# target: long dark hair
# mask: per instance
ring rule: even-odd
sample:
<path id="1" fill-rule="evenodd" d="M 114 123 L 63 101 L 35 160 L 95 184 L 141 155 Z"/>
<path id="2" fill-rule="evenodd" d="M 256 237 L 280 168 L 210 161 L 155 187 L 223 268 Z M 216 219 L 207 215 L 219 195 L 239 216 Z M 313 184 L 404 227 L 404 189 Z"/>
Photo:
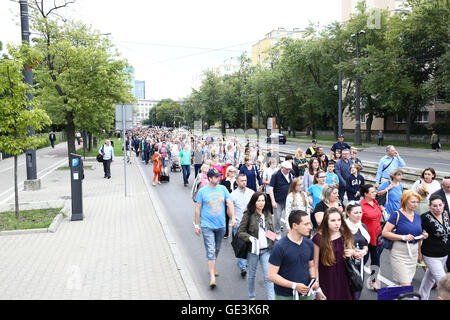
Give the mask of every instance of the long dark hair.
<path id="1" fill-rule="evenodd" d="M 267 195 L 265 193 L 261 192 L 258 191 L 253 194 L 247 206 L 247 210 L 243 213 L 247 212 L 249 216 L 250 215 L 256 212 L 256 203 L 258 199 L 261 195 L 264 196 L 265 201 L 265 205 L 263 209 L 263 213 L 271 212 L 270 211 L 270 206 Z"/>

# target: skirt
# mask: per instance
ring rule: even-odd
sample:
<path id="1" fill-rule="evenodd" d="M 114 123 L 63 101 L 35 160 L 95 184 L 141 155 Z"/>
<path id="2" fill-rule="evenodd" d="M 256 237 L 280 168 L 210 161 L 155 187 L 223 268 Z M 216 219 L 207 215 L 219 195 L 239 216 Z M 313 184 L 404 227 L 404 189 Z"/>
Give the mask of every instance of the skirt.
<path id="1" fill-rule="evenodd" d="M 418 243 L 413 244 L 411 243 L 409 244 L 412 256 L 412 257 L 408 254 L 407 244 L 401 241 L 394 241 L 390 256 L 392 271 L 393 280 L 398 283 L 412 283 L 416 270 L 418 255 Z"/>

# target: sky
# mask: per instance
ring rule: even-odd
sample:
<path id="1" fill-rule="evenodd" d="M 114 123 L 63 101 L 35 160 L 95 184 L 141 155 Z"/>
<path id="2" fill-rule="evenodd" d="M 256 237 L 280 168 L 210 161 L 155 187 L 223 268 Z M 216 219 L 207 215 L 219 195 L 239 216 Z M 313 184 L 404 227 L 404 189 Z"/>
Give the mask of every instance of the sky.
<path id="1" fill-rule="evenodd" d="M 229 58 L 239 56 L 245 52 L 251 58 L 251 46 L 271 31 L 281 27 L 290 30 L 297 28 L 303 29 L 311 22 L 324 25 L 341 19 L 341 0 L 211 0 L 78 0 L 59 14 L 79 20 L 108 35 L 123 57 L 135 68 L 135 80 L 146 80 L 146 99 L 155 100 L 166 98 L 181 100 L 192 92 L 192 88 L 198 89 L 203 71 L 212 68 L 216 68 Z M 21 31 L 19 14 L 20 10 L 18 0 L 0 0 L 0 40 L 4 45 L 9 42 L 20 43 Z M 46 5 L 50 6 L 54 0 L 45 0 Z M 65 0 L 55 0 L 59 4 Z"/>

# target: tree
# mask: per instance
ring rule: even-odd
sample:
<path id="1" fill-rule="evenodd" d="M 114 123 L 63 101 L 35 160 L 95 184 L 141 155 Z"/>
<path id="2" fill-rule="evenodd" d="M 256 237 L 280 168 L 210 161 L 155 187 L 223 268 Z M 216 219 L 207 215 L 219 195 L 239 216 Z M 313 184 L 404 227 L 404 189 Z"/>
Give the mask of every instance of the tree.
<path id="1" fill-rule="evenodd" d="M 39 108 L 39 99 L 28 100 L 27 94 L 33 93 L 33 88 L 24 82 L 24 76 L 22 72 L 24 67 L 36 67 L 35 63 L 36 59 L 30 54 L 30 49 L 24 45 L 20 47 L 8 47 L 9 57 L 3 57 L 0 61 L 0 98 L 2 102 L 0 105 L 0 149 L 9 154 L 14 155 L 14 175 L 15 197 L 15 207 L 16 219 L 19 219 L 19 209 L 17 167 L 17 161 L 18 155 L 22 154 L 26 149 L 32 149 L 37 143 L 39 138 L 35 135 L 29 135 L 29 126 L 38 131 L 51 124 L 51 122 L 45 111 Z"/>
<path id="2" fill-rule="evenodd" d="M 48 112 L 55 123 L 64 125 L 67 135 L 68 153 L 75 153 L 75 128 L 81 130 L 85 129 L 91 132 L 98 132 L 102 129 L 109 131 L 114 127 L 115 104 L 128 104 L 134 101 L 131 91 L 131 84 L 128 65 L 126 61 L 121 59 L 119 54 L 108 39 L 101 36 L 99 31 L 95 31 L 80 22 L 66 21 L 61 27 L 56 20 L 49 18 L 49 11 L 45 11 L 36 1 L 40 15 L 34 14 L 32 28 L 42 36 L 36 40 L 36 48 L 42 53 L 43 61 L 36 70 L 35 78 L 39 86 L 36 94 L 40 96 L 43 106 Z"/>

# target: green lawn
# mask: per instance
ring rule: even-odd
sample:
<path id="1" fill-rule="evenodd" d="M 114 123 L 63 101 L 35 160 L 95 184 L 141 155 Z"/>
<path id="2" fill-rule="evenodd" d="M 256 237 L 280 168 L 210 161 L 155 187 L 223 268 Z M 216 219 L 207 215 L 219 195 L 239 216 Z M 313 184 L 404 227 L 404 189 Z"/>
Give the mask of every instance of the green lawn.
<path id="1" fill-rule="evenodd" d="M 19 219 L 16 219 L 14 211 L 4 212 L 0 213 L 0 231 L 11 230 L 33 229 L 46 228 L 50 226 L 57 214 L 59 214 L 62 208 L 47 208 L 49 209 L 26 210 L 19 212 Z"/>
<path id="2" fill-rule="evenodd" d="M 117 137 L 112 137 L 110 140 L 115 143 L 114 144 L 114 155 L 117 156 L 123 156 L 123 152 L 122 150 L 123 144 L 123 140 L 122 138 L 120 144 Z M 101 148 L 104 143 L 106 139 L 107 138 L 101 138 L 99 139 L 98 140 L 98 148 L 94 149 L 91 151 L 86 150 L 86 152 L 85 156 L 90 157 L 96 157 L 100 148 Z M 77 154 L 82 155 L 84 155 L 84 151 L 83 148 L 81 148 L 77 150 Z"/>

